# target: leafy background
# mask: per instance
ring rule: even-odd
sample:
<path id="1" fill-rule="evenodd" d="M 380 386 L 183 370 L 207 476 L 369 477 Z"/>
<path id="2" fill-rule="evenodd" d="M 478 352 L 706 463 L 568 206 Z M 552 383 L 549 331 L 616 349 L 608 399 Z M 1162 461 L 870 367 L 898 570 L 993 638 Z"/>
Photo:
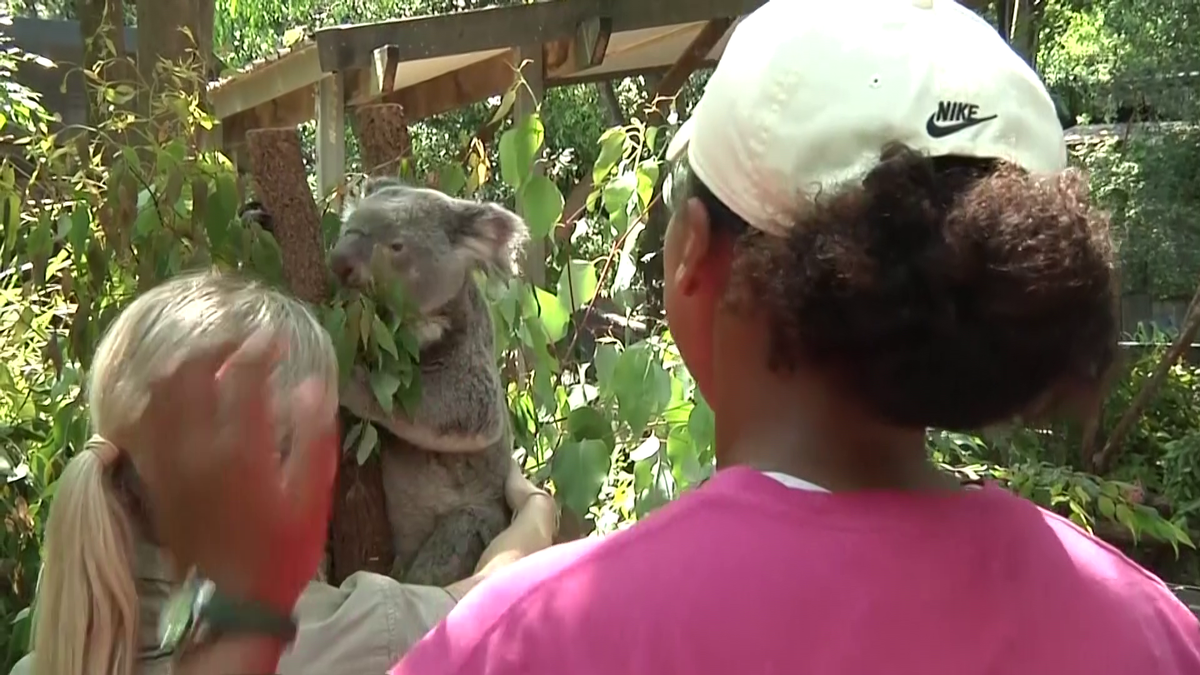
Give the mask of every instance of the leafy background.
<path id="1" fill-rule="evenodd" d="M 546 284 L 480 282 L 490 300 L 520 459 L 532 477 L 548 484 L 582 532 L 607 533 L 626 527 L 706 478 L 713 470 L 713 416 L 679 358 L 661 312 L 661 210 L 656 209 L 663 148 L 673 126 L 647 127 L 643 121 L 652 80 L 634 79 L 550 89 L 539 115 L 510 120 L 476 165 L 459 164 L 473 131 L 493 116 L 507 117 L 512 95 L 412 125 L 415 162 L 405 169 L 419 179 L 434 174 L 449 193 L 503 202 L 526 218 L 534 235 L 548 241 Z M 244 195 L 229 160 L 200 143 L 211 126 L 194 64 L 166 60 L 138 73 L 137 88 L 120 77 L 117 57 L 95 63 L 88 78 L 93 109 L 87 130 L 59 132 L 35 95 L 13 77 L 17 68 L 42 68 L 36 56 L 8 47 L 0 56 L 0 133 L 7 153 L 0 167 L 0 497 L 5 511 L 0 544 L 0 668 L 7 669 L 28 648 L 29 612 L 39 565 L 42 523 L 64 461 L 86 440 L 87 418 L 79 392 L 99 335 L 136 292 L 179 271 L 209 265 L 245 271 L 277 284 L 282 279 L 278 248 L 270 234 L 236 217 Z M 1199 4 L 1183 0 L 1026 0 L 1002 31 L 1046 78 L 1068 124 L 1134 123 L 1071 145 L 1073 161 L 1090 172 L 1094 196 L 1111 211 L 1121 246 L 1122 283 L 1127 296 L 1186 305 L 1199 280 L 1197 78 L 1176 75 L 1200 70 Z M 1180 583 L 1200 583 L 1200 564 L 1192 544 L 1200 517 L 1200 372 L 1188 357 L 1172 367 L 1106 467 L 1095 467 L 1084 448 L 1107 439 L 1172 340 L 1176 321 L 1129 327 L 1127 361 L 1108 394 L 1095 430 L 1071 420 L 1038 428 L 1011 427 L 964 434 L 929 431 L 929 453 L 949 471 L 991 478 L 1103 535 L 1164 578 Z M 172 0 L 180 17 L 211 17 L 212 50 L 229 70 L 267 56 L 316 26 L 468 9 L 486 4 L 461 0 Z M 343 361 L 372 361 L 376 396 L 388 404 L 404 405 L 420 392 L 398 306 L 359 297 L 343 297 L 321 310 Z M 20 16 L 85 19 L 105 3 L 26 0 L 11 7 Z M 564 195 L 585 175 L 596 185 L 582 218 L 564 213 Z M 174 27 L 129 1 L 124 16 L 150 36 L 173 33 Z M 347 434 L 345 450 L 365 459 L 378 445 L 379 430 L 363 424 Z M 675 101 L 671 121 L 686 117 L 707 75 L 697 72 Z M 993 22 L 1002 14 L 994 4 L 974 3 Z M 302 128 L 309 158 L 314 156 L 312 124 Z M 138 48 L 170 53 L 167 41 Z M 326 233 L 336 230 L 336 215 L 325 213 Z M 568 236 L 555 235 L 563 220 L 572 220 Z M 350 169 L 360 168 L 352 141 Z"/>

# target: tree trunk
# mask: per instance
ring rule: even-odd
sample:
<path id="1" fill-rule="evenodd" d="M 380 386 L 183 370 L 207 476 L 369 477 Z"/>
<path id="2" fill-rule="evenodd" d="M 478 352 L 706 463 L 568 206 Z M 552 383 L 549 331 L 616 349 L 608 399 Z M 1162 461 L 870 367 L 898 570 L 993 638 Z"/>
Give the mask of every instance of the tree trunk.
<path id="1" fill-rule="evenodd" d="M 394 557 L 392 533 L 386 510 L 386 496 L 383 484 L 381 459 L 378 453 L 374 453 L 361 465 L 352 453 L 344 454 L 340 464 L 330 528 L 328 581 L 338 583 L 354 572 L 365 570 L 382 574 L 391 573 Z M 359 141 L 364 171 L 373 176 L 396 177 L 403 159 L 411 155 L 411 144 L 402 106 L 395 104 L 375 104 L 360 107 L 351 117 Z"/>
<path id="2" fill-rule="evenodd" d="M 612 80 L 596 82 L 596 88 L 608 114 L 608 121 L 610 126 L 625 126 L 628 122 L 614 87 Z"/>
<path id="3" fill-rule="evenodd" d="M 1036 71 L 1041 21 L 1044 10 L 1044 2 L 1040 0 L 1016 0 L 1012 6 L 1013 14 L 1011 26 L 1004 27 L 1007 32 L 1009 45 Z"/>
<path id="4" fill-rule="evenodd" d="M 356 121 L 354 128 L 359 139 L 360 151 L 364 173 L 374 176 L 394 177 L 398 175 L 403 159 L 411 155 L 411 143 L 402 105 L 391 103 L 364 105 L 357 109 L 351 117 Z"/>
<path id="5" fill-rule="evenodd" d="M 1145 408 L 1153 399 L 1171 369 L 1180 359 L 1189 347 L 1200 329 L 1200 286 L 1198 286 L 1189 304 L 1182 328 L 1172 344 L 1164 354 L 1149 377 L 1137 392 L 1127 408 L 1117 422 L 1102 448 L 1094 457 L 1092 463 L 1092 470 L 1101 475 L 1107 472 L 1119 454 L 1125 437 L 1142 414 Z"/>

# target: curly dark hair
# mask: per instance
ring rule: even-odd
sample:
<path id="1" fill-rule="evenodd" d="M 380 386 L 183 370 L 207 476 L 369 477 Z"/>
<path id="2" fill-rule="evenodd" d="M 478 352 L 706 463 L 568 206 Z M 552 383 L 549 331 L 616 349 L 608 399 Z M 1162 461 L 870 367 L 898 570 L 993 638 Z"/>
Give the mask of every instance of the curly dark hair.
<path id="1" fill-rule="evenodd" d="M 785 239 L 749 228 L 693 176 L 688 193 L 704 202 L 716 229 L 736 236 L 733 280 L 728 299 L 734 308 L 750 306 L 769 312 L 772 369 L 793 369 L 802 364 L 823 369 L 852 397 L 891 424 L 908 428 L 975 429 L 1025 414 L 1054 391 L 1097 386 L 1115 358 L 1117 332 L 1114 257 L 1106 216 L 1089 205 L 1085 178 L 1073 170 L 1050 176 L 1032 176 L 1009 163 L 958 157 L 927 157 L 899 144 L 883 149 L 880 163 L 854 188 L 819 197 Z"/>

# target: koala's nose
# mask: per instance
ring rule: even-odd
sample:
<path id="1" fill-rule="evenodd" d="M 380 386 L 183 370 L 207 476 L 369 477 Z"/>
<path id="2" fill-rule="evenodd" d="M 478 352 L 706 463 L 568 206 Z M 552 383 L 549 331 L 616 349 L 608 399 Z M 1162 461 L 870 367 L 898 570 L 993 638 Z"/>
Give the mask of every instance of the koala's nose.
<path id="1" fill-rule="evenodd" d="M 344 250 L 335 249 L 331 254 L 329 263 L 331 270 L 340 282 L 346 284 L 350 284 L 355 281 L 356 274 L 358 267 L 350 254 Z"/>

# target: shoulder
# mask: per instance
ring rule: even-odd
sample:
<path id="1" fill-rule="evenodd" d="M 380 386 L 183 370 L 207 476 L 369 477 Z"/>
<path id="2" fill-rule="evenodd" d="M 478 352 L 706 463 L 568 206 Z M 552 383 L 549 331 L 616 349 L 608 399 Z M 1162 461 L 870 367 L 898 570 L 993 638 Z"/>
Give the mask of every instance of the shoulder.
<path id="1" fill-rule="evenodd" d="M 469 592 L 440 624 L 413 648 L 390 675 L 456 675 L 460 673 L 486 672 L 490 675 L 525 673 L 531 674 L 535 671 L 516 663 L 501 665 L 500 658 L 518 658 L 522 654 L 539 651 L 539 647 L 557 641 L 565 627 L 547 619 L 548 607 L 563 595 L 557 592 L 566 580 L 575 577 L 587 564 L 601 540 L 592 538 L 555 546 L 523 559 L 502 569 Z M 487 654 L 487 668 L 482 667 L 482 654 Z M 526 631 L 524 627 L 537 625 L 537 631 Z M 504 650 L 491 649 L 503 644 Z"/>
<path id="2" fill-rule="evenodd" d="M 1054 623 L 1064 643 L 1087 645 L 1093 656 L 1112 664 L 1138 662 L 1149 672 L 1192 672 L 1200 662 L 1200 620 L 1162 580 L 1126 556 L 1116 548 L 1064 518 L 1025 501 L 1027 511 L 1036 514 L 1037 526 L 1024 527 L 1007 538 L 1027 572 L 1021 583 L 1027 598 L 1061 609 L 1043 618 Z"/>
<path id="3" fill-rule="evenodd" d="M 411 651 L 390 675 L 541 674 L 539 667 L 558 668 L 568 662 L 575 663 L 588 648 L 585 644 L 603 642 L 604 629 L 620 630 L 627 624 L 621 616 L 647 587 L 640 579 L 659 576 L 655 570 L 679 568 L 678 560 L 687 557 L 686 549 L 697 541 L 695 523 L 702 521 L 711 492 L 699 489 L 660 509 L 648 518 L 623 531 L 603 537 L 593 537 L 551 547 L 504 568 L 469 592 L 448 617 Z"/>
<path id="4" fill-rule="evenodd" d="M 1060 551 L 1070 560 L 1070 567 L 1082 584 L 1094 589 L 1103 589 L 1105 595 L 1143 609 L 1167 609 L 1168 613 L 1184 616 L 1193 623 L 1197 620 L 1187 607 L 1162 580 L 1129 558 L 1115 547 L 1064 518 L 1038 507 L 1044 522 L 1054 534 Z"/>
<path id="5" fill-rule="evenodd" d="M 455 599 L 443 588 L 402 584 L 386 576 L 361 571 L 349 577 L 338 587 L 316 582 L 309 585 L 298 602 L 296 612 L 300 630 L 292 647 L 281 659 L 280 672 L 286 675 L 322 674 L 336 672 L 348 675 L 377 675 L 385 672 L 453 608 Z"/>

